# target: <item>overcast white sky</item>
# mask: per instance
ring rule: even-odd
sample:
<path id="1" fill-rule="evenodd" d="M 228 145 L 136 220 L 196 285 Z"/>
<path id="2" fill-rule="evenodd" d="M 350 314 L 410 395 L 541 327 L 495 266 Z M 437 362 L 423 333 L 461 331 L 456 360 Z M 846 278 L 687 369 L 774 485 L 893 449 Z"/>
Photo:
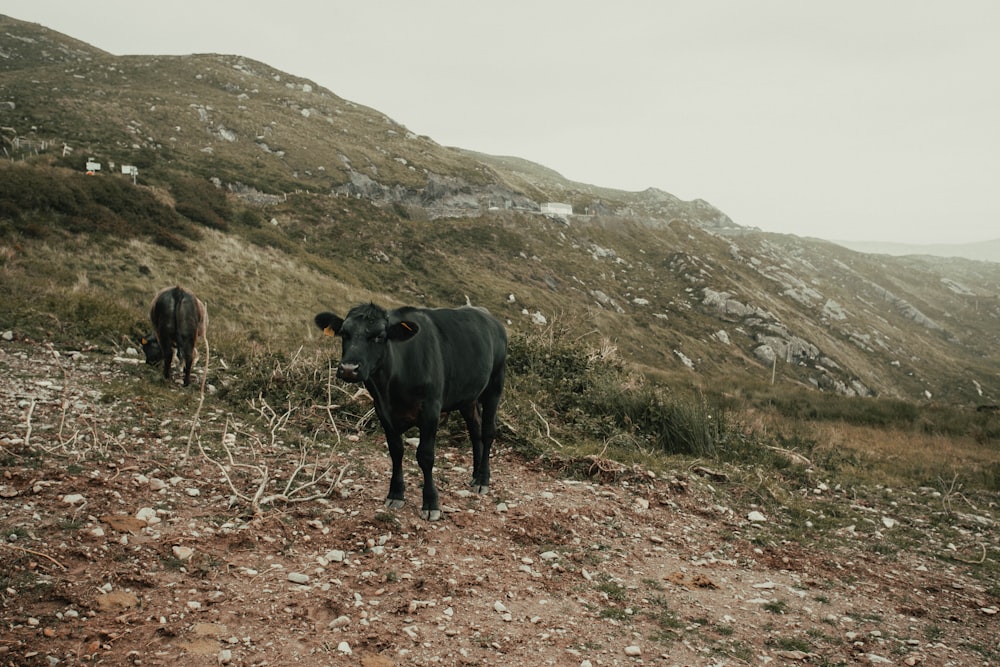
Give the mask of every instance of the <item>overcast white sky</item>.
<path id="1" fill-rule="evenodd" d="M 342 97 L 378 110 L 437 143 L 536 161 L 576 181 L 634 191 L 654 186 L 685 199 L 704 198 L 740 224 L 770 231 L 839 240 L 933 243 L 1000 239 L 1000 3 L 995 0 L 752 0 L 622 0 L 616 3 L 569 0 L 512 0 L 490 3 L 467 0 L 198 0 L 92 0 L 0 0 L 0 13 L 38 23 L 117 55 L 223 53 L 243 55 L 315 82 Z"/>

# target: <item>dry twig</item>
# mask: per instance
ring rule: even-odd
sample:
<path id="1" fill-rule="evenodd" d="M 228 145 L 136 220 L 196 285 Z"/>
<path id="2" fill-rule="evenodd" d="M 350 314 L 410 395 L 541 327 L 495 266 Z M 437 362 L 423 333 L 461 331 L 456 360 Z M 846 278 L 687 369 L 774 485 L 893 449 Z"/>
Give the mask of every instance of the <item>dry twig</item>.
<path id="1" fill-rule="evenodd" d="M 0 546 L 4 546 L 10 549 L 16 550 L 43 558 L 51 562 L 64 571 L 68 569 L 54 558 L 46 554 L 29 549 L 4 542 L 0 542 Z"/>

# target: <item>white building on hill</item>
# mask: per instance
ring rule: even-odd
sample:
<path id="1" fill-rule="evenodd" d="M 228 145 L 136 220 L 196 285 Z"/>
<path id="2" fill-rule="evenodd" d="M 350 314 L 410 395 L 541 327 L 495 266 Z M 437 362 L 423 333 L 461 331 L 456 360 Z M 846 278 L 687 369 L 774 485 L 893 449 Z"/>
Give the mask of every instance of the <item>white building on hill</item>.
<path id="1" fill-rule="evenodd" d="M 573 214 L 572 206 L 570 204 L 550 202 L 540 204 L 540 210 L 542 214 L 548 214 L 560 216 L 569 216 Z"/>

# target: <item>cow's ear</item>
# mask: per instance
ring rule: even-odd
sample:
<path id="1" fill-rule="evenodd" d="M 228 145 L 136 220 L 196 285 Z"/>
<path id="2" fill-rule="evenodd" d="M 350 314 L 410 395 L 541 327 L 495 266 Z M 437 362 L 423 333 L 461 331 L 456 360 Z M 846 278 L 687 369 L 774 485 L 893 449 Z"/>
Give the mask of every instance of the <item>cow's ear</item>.
<path id="1" fill-rule="evenodd" d="M 396 341 L 405 341 L 417 334 L 419 330 L 419 325 L 412 321 L 404 320 L 394 324 L 390 324 L 387 328 L 387 335 L 389 340 Z"/>
<path id="2" fill-rule="evenodd" d="M 339 333 L 343 324 L 344 320 L 335 314 L 328 312 L 323 312 L 315 315 L 315 322 L 319 328 L 323 330 L 324 335 L 333 336 Z"/>

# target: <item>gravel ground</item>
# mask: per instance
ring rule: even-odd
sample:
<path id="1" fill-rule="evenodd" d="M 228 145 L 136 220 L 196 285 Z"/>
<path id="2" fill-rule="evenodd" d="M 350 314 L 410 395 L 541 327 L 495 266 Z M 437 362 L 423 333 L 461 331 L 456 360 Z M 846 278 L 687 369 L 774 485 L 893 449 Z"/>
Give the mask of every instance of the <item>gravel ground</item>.
<path id="1" fill-rule="evenodd" d="M 408 504 L 399 511 L 382 510 L 389 468 L 383 439 L 369 432 L 339 433 L 339 443 L 304 453 L 281 447 L 275 415 L 234 415 L 206 395 L 196 431 L 191 420 L 199 406 L 199 388 L 170 387 L 187 407 L 161 413 L 145 395 L 156 374 L 132 358 L 52 348 L 13 336 L 0 342 L 0 653 L 1 665 L 532 665 L 1000 665 L 999 584 L 983 581 L 982 568 L 995 563 L 999 549 L 992 505 L 951 514 L 952 530 L 946 537 L 925 517 L 927 489 L 894 490 L 883 505 L 852 490 L 819 484 L 800 493 L 820 517 L 843 507 L 818 547 L 783 538 L 791 520 L 776 511 L 740 504 L 721 476 L 702 466 L 660 475 L 603 459 L 527 461 L 501 445 L 494 458 L 494 486 L 486 497 L 467 492 L 471 452 L 457 442 L 439 447 L 437 475 L 445 512 L 440 522 L 420 521 L 418 475 L 411 451 L 407 460 Z M 921 535 L 913 549 L 883 548 L 898 531 Z M 191 434 L 212 447 L 188 449 Z"/>

